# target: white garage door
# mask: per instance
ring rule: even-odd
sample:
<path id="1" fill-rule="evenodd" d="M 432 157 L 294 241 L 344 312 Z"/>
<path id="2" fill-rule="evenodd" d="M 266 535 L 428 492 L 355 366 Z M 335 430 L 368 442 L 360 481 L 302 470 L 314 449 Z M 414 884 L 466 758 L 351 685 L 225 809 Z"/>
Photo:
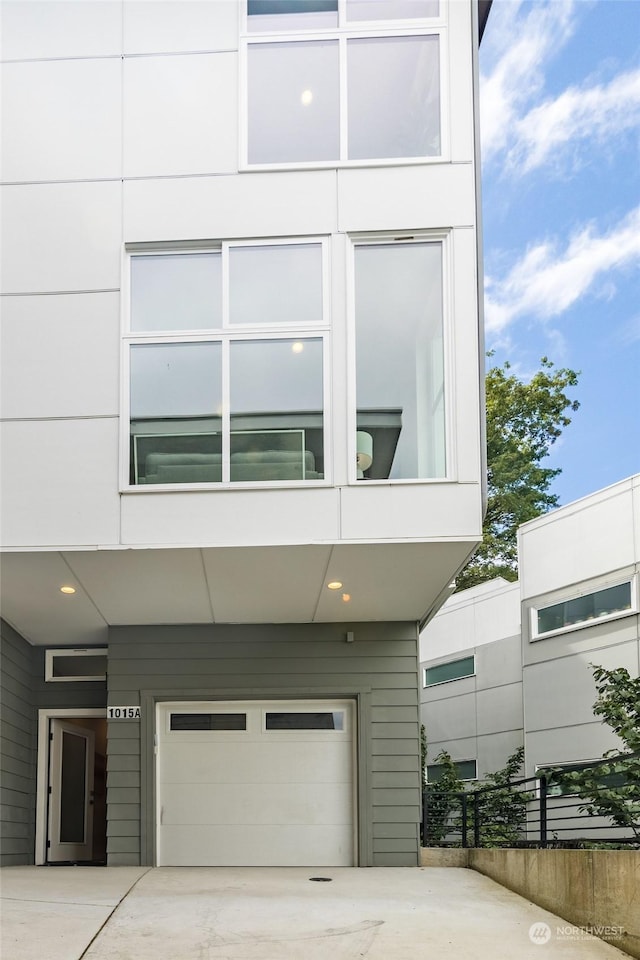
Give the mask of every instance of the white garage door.
<path id="1" fill-rule="evenodd" d="M 353 703 L 349 701 L 178 703 L 158 705 L 157 797 L 158 801 L 158 864 L 181 866 L 349 866 L 354 864 L 354 816 Z"/>

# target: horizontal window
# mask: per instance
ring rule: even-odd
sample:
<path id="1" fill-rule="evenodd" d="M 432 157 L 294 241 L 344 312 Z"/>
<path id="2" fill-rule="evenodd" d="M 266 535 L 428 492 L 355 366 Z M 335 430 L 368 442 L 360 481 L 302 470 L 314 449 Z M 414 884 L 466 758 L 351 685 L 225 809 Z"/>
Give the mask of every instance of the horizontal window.
<path id="1" fill-rule="evenodd" d="M 455 772 L 460 780 L 477 780 L 477 760 L 463 760 L 461 761 L 454 761 Z M 439 764 L 431 764 L 426 766 L 427 782 L 432 783 L 437 783 L 442 777 L 446 769 L 445 765 Z"/>
<path id="2" fill-rule="evenodd" d="M 604 619 L 623 612 L 632 610 L 632 582 L 626 582 L 535 610 L 534 633 L 536 637 L 559 630 L 589 624 L 594 621 Z"/>
<path id="3" fill-rule="evenodd" d="M 50 682 L 81 681 L 106 681 L 107 669 L 107 652 L 106 648 L 87 649 L 47 650 L 45 654 L 45 681 Z"/>
<path id="4" fill-rule="evenodd" d="M 424 673 L 424 686 L 426 687 L 450 681 L 472 676 L 475 674 L 475 656 L 468 657 L 425 668 Z"/>
<path id="5" fill-rule="evenodd" d="M 267 712 L 265 723 L 267 731 L 325 730 L 344 731 L 344 711 L 324 712 L 284 712 Z"/>
<path id="6" fill-rule="evenodd" d="M 571 796 L 577 795 L 578 791 L 566 777 L 573 773 L 580 773 L 586 770 L 591 772 L 594 781 L 603 789 L 614 789 L 629 784 L 629 774 L 624 770 L 606 772 L 620 758 L 606 760 L 601 759 L 595 760 L 561 764 L 536 765 L 536 774 L 544 773 L 547 778 L 547 797 Z"/>
<path id="7" fill-rule="evenodd" d="M 304 481 L 324 479 L 324 339 L 325 335 L 324 256 L 322 242 L 253 244 L 223 244 L 220 250 L 204 253 L 131 254 L 130 332 L 128 337 L 130 416 L 129 451 L 129 481 L 132 485 L 239 482 Z"/>
<path id="8" fill-rule="evenodd" d="M 175 731 L 229 731 L 246 730 L 246 713 L 170 713 L 170 730 Z"/>
<path id="9" fill-rule="evenodd" d="M 358 160 L 429 158 L 441 156 L 440 35 L 413 35 L 339 36 L 285 41 L 249 42 L 247 49 L 247 158 L 250 165 L 318 163 Z"/>

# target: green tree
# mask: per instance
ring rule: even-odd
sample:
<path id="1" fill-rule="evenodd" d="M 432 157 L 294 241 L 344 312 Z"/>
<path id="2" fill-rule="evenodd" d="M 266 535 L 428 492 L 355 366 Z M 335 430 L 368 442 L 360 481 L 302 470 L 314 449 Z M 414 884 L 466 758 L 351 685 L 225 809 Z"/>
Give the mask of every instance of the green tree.
<path id="1" fill-rule="evenodd" d="M 608 817 L 615 825 L 631 832 L 636 840 L 640 842 L 640 677 L 631 677 L 627 669 L 621 667 L 610 670 L 592 664 L 598 697 L 592 710 L 621 738 L 624 748 L 622 753 L 619 748 L 605 753 L 602 761 L 588 768 L 570 772 L 550 769 L 549 776 L 566 791 L 577 794 L 586 801 L 578 809 L 592 816 Z"/>
<path id="2" fill-rule="evenodd" d="M 532 794 L 512 789 L 511 784 L 520 777 L 524 760 L 524 747 L 520 747 L 508 759 L 504 767 L 495 772 L 486 774 L 484 780 L 478 789 L 493 788 L 490 793 L 479 793 L 478 804 L 480 827 L 480 844 L 484 847 L 511 845 L 521 837 L 526 814 L 526 803 L 532 799 Z M 438 781 L 427 783 L 425 793 L 426 815 L 426 827 L 425 846 L 435 846 L 440 845 L 448 834 L 460 835 L 462 827 L 462 795 L 465 791 L 465 783 L 459 779 L 455 763 L 447 751 L 442 750 L 434 762 L 442 766 L 442 774 Z M 474 810 L 473 797 L 476 790 L 468 790 L 467 821 L 468 843 L 472 843 L 474 828 Z"/>
<path id="3" fill-rule="evenodd" d="M 487 511 L 483 527 L 483 541 L 470 562 L 456 579 L 456 589 L 461 590 L 500 576 L 511 581 L 517 579 L 517 529 L 521 524 L 558 506 L 558 496 L 548 491 L 552 482 L 561 469 L 541 466 L 551 447 L 571 421 L 568 412 L 575 412 L 580 404 L 568 396 L 566 390 L 577 385 L 579 373 L 567 368 L 556 369 L 553 362 L 544 357 L 540 360 L 540 369 L 526 383 L 513 374 L 509 363 L 492 367 L 486 375 L 486 412 L 488 495 Z"/>
<path id="4" fill-rule="evenodd" d="M 526 817 L 527 802 L 533 798 L 533 794 L 512 788 L 511 783 L 521 778 L 524 761 L 524 747 L 519 747 L 508 759 L 504 767 L 497 771 L 486 775 L 481 789 L 489 787 L 494 788 L 488 793 L 479 793 L 478 798 L 478 810 L 480 825 L 480 843 L 481 847 L 510 846 L 522 838 Z M 473 831 L 473 817 L 470 817 L 469 832 Z M 469 809 L 474 810 L 470 803 Z"/>
<path id="5" fill-rule="evenodd" d="M 442 767 L 441 777 L 436 781 L 428 782 L 424 792 L 426 831 L 423 841 L 424 846 L 438 846 L 453 829 L 460 825 L 456 823 L 456 817 L 460 809 L 460 796 L 464 790 L 464 785 L 458 775 L 456 766 L 449 753 L 443 749 L 433 761 Z"/>

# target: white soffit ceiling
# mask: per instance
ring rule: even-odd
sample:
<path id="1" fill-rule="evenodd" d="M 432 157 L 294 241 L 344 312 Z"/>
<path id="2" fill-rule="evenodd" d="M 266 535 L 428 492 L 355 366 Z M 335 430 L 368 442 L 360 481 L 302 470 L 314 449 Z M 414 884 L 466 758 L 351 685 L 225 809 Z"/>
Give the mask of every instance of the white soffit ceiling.
<path id="1" fill-rule="evenodd" d="M 34 644 L 81 646 L 106 642 L 108 625 L 203 623 L 271 623 L 338 622 L 387 620 L 408 621 L 421 619 L 469 552 L 470 544 L 463 542 L 438 543 L 346 544 L 317 544 L 273 547 L 153 549 L 17 553 L 4 554 L 0 559 L 2 567 L 1 588 L 2 617 Z M 76 587 L 76 593 L 66 597 L 59 590 L 64 583 Z M 327 590 L 327 583 L 335 579 L 344 584 L 339 590 Z"/>

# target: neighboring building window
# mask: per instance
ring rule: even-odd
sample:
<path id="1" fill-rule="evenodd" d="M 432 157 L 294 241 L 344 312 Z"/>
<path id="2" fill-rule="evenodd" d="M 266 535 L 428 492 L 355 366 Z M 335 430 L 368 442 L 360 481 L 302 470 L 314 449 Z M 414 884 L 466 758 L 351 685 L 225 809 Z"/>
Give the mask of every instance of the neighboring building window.
<path id="1" fill-rule="evenodd" d="M 356 406 L 358 480 L 443 478 L 446 474 L 443 318 L 443 241 L 362 242 L 355 244 Z"/>
<path id="2" fill-rule="evenodd" d="M 424 686 L 427 687 L 455 680 L 472 676 L 475 674 L 475 658 L 473 655 L 464 658 L 425 668 L 424 673 Z"/>
<path id="3" fill-rule="evenodd" d="M 536 775 L 545 773 L 547 778 L 547 797 L 575 796 L 576 792 L 570 783 L 563 782 L 563 778 L 568 774 L 585 770 L 593 770 L 600 786 L 604 789 L 612 789 L 625 785 L 630 781 L 625 771 L 598 774 L 598 768 L 611 762 L 601 758 L 600 759 L 571 763 L 536 765 Z"/>
<path id="4" fill-rule="evenodd" d="M 53 682 L 105 681 L 107 672 L 107 648 L 77 649 L 65 648 L 54 650 L 50 649 L 45 651 L 45 682 Z"/>
<path id="5" fill-rule="evenodd" d="M 131 253 L 130 333 L 128 337 L 130 404 L 130 483 L 134 485 L 199 483 L 308 481 L 324 479 L 324 397 L 326 321 L 324 283 L 324 243 L 316 242 L 225 244 L 214 250 Z"/>
<path id="6" fill-rule="evenodd" d="M 477 780 L 477 760 L 470 760 L 454 761 L 454 765 L 456 773 L 459 779 L 464 781 Z M 446 768 L 443 764 L 428 764 L 426 768 L 427 782 L 432 783 L 437 783 L 442 777 Z"/>
<path id="7" fill-rule="evenodd" d="M 542 608 L 533 611 L 533 638 L 535 639 L 554 632 L 589 625 L 596 621 L 604 620 L 635 610 L 635 605 L 631 580 L 626 582 L 589 593 Z"/>
<path id="8" fill-rule="evenodd" d="M 439 16 L 439 3 L 429 0 L 350 0 L 345 4 L 312 0 L 308 3 L 249 0 L 247 11 L 247 155 L 249 164 L 277 164 L 436 157 L 441 155 L 440 31 L 420 32 L 416 23 Z M 371 24 L 364 35 L 357 34 L 365 22 Z M 263 36 L 267 31 L 275 36 L 267 41 Z M 304 36 L 292 38 L 293 31 Z"/>

